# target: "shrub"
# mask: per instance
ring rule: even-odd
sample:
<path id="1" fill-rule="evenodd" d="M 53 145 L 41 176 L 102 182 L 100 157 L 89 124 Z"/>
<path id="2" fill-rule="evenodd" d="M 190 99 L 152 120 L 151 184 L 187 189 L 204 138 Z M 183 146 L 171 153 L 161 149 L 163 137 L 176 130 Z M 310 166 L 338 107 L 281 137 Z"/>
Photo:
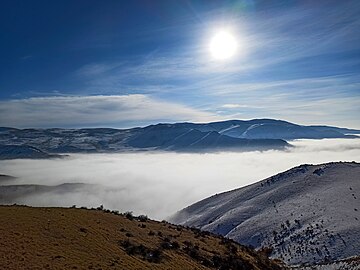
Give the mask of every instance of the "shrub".
<path id="1" fill-rule="evenodd" d="M 159 263 L 161 261 L 162 257 L 162 251 L 160 249 L 156 249 L 151 251 L 147 254 L 146 260 L 147 258 L 147 261 L 154 263 Z"/>
<path id="2" fill-rule="evenodd" d="M 232 244 L 228 244 L 227 247 L 228 250 L 230 254 L 236 254 L 238 250 L 236 246 Z"/>
<path id="3" fill-rule="evenodd" d="M 172 249 L 172 246 L 170 242 L 163 241 L 160 245 L 161 248 L 164 249 Z"/>
<path id="4" fill-rule="evenodd" d="M 125 211 L 124 215 L 127 219 L 132 220 L 133 220 L 134 216 L 133 218 L 133 213 L 130 211 L 126 212 Z"/>
<path id="5" fill-rule="evenodd" d="M 189 241 L 186 240 L 182 243 L 187 247 L 192 247 L 193 245 L 193 243 Z"/>
<path id="6" fill-rule="evenodd" d="M 129 240 L 122 240 L 124 241 L 119 241 L 120 246 L 124 247 L 125 248 L 129 247 L 131 244 Z"/>
<path id="7" fill-rule="evenodd" d="M 180 248 L 180 244 L 178 242 L 174 241 L 172 243 L 173 249 L 179 249 Z"/>
<path id="8" fill-rule="evenodd" d="M 215 254 L 212 258 L 212 262 L 215 267 L 217 268 L 221 265 L 222 261 L 222 258 L 220 256 L 216 255 Z"/>
<path id="9" fill-rule="evenodd" d="M 202 258 L 201 264 L 205 266 L 206 267 L 213 267 L 213 263 L 209 260 L 206 258 Z"/>
<path id="10" fill-rule="evenodd" d="M 119 243 L 125 250 L 128 255 L 139 256 L 144 260 L 146 260 L 153 263 L 158 263 L 161 261 L 162 255 L 162 251 L 159 249 L 152 249 L 148 248 L 142 244 L 138 245 L 132 243 L 128 240 L 124 240 L 126 241 L 120 241 Z"/>
<path id="11" fill-rule="evenodd" d="M 267 257 L 268 257 L 272 254 L 273 250 L 273 248 L 271 247 L 264 247 L 259 250 L 259 252 L 263 254 Z"/>
<path id="12" fill-rule="evenodd" d="M 199 254 L 198 250 L 194 248 L 190 248 L 188 252 L 187 252 L 189 256 L 193 258 L 193 259 L 197 259 L 199 258 Z"/>
<path id="13" fill-rule="evenodd" d="M 147 222 L 145 221 L 149 220 L 148 216 L 144 215 L 139 215 L 137 218 L 138 221 L 143 222 Z"/>

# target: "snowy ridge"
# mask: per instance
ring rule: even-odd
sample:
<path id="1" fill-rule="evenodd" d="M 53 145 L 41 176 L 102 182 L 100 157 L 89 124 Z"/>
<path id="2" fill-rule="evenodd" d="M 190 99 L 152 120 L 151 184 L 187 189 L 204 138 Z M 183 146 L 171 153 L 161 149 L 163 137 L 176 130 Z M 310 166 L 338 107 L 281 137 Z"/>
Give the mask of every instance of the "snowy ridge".
<path id="1" fill-rule="evenodd" d="M 279 258 L 290 264 L 327 262 L 346 258 L 352 256 L 360 255 L 360 164 L 353 162 L 344 163 L 330 163 L 318 165 L 302 165 L 249 186 L 213 196 L 192 205 L 180 211 L 172 218 L 172 222 L 179 224 L 197 227 L 201 229 L 224 235 L 243 244 L 251 245 L 257 248 L 270 246 L 273 250 L 271 256 Z"/>
<path id="2" fill-rule="evenodd" d="M 48 129 L 21 129 L 0 127 L 0 145 L 16 147 L 22 147 L 22 153 L 8 153 L 9 148 L 2 148 L 0 159 L 19 158 L 37 158 L 52 154 L 63 153 L 105 153 L 158 150 L 163 151 L 196 152 L 229 151 L 260 151 L 272 149 L 278 149 L 282 150 L 291 145 L 286 140 L 300 139 L 347 138 L 358 138 L 355 134 L 360 134 L 360 130 L 322 126 L 302 126 L 284 121 L 269 119 L 256 119 L 248 121 L 234 120 L 201 124 L 193 123 L 158 124 L 140 128 L 123 129 L 101 128 L 67 129 L 54 128 Z"/>
<path id="3" fill-rule="evenodd" d="M 240 125 L 231 125 L 231 126 L 224 129 L 218 132 L 221 134 L 222 134 L 229 131 L 240 127 Z"/>

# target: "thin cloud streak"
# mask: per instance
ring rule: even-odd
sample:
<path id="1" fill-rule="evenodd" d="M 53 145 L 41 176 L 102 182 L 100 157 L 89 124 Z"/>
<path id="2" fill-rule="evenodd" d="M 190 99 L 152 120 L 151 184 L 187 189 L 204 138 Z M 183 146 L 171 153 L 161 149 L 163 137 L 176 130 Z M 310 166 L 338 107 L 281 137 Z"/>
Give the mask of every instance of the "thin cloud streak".
<path id="1" fill-rule="evenodd" d="M 249 72 L 255 72 L 283 63 L 330 53 L 332 54 L 357 49 L 357 44 L 360 39 L 359 25 L 360 21 L 355 8 L 350 4 L 342 4 L 342 9 L 336 9 L 320 5 L 311 7 L 302 6 L 291 9 L 286 12 L 277 11 L 270 16 L 268 13 L 260 13 L 254 17 L 245 14 L 240 18 L 232 18 L 230 25 L 236 30 L 236 25 L 242 25 L 242 29 L 238 30 L 245 55 L 224 64 L 218 63 L 212 60 L 207 49 L 208 36 L 204 33 L 204 27 L 215 28 L 210 24 L 200 24 L 193 27 L 193 36 L 203 36 L 197 39 L 197 44 L 188 45 L 187 48 L 175 53 L 167 51 L 157 51 L 143 58 L 143 61 L 135 61 L 125 62 L 119 61 L 103 63 L 90 63 L 79 70 L 89 69 L 90 74 L 94 70 L 113 71 L 90 81 L 90 85 L 97 86 L 108 86 L 121 83 L 126 84 L 126 80 L 131 80 L 138 78 L 154 81 L 159 80 L 178 80 L 184 78 L 190 81 L 199 78 L 205 81 L 215 75 L 221 76 L 225 74 L 245 74 Z M 205 15 L 203 21 L 216 21 L 215 17 Z M 347 60 L 342 60 L 340 64 Z"/>
<path id="2" fill-rule="evenodd" d="M 249 101 L 245 98 L 241 99 L 245 104 L 251 104 L 246 108 L 227 109 L 220 114 L 224 117 L 235 118 L 240 116 L 244 119 L 261 118 L 265 116 L 267 118 L 284 119 L 294 123 L 306 125 L 328 125 L 352 128 L 360 128 L 360 125 L 358 117 L 360 114 L 360 100 L 352 97 L 336 98 L 330 98 L 306 101 L 289 99 L 288 95 L 281 94 L 277 95 L 267 96 L 255 101 Z M 283 118 L 285 114 L 287 118 Z M 226 108 L 220 107 L 224 110 Z"/>
<path id="3" fill-rule="evenodd" d="M 147 94 L 167 100 L 179 100 L 183 103 L 195 108 L 201 108 L 211 114 L 217 114 L 221 118 L 228 118 L 239 116 L 248 119 L 256 117 L 274 117 L 298 122 L 303 124 L 324 122 L 335 125 L 346 123 L 351 127 L 359 127 L 358 114 L 358 106 L 360 82 L 355 70 L 360 63 L 357 59 L 346 57 L 337 58 L 336 54 L 356 51 L 360 40 L 359 24 L 360 20 L 357 15 L 358 5 L 350 3 L 341 3 L 341 8 L 322 4 L 306 5 L 299 5 L 286 11 L 273 9 L 271 13 L 242 14 L 242 18 L 232 17 L 230 22 L 244 44 L 244 53 L 237 58 L 225 63 L 216 62 L 210 57 L 207 46 L 208 32 L 215 27 L 216 16 L 210 12 L 202 18 L 202 23 L 193 27 L 192 34 L 196 41 L 180 51 L 157 50 L 136 61 L 121 61 L 90 63 L 74 73 L 86 77 L 87 91 L 109 93 L 119 92 L 129 94 L 136 93 Z M 225 108 L 222 104 L 242 104 L 237 108 Z M 335 109 L 321 105 L 326 103 L 335 104 Z M 289 68 L 283 75 L 276 75 L 284 73 L 284 67 Z M 344 106 L 346 100 L 351 100 L 348 105 Z M 289 119 L 288 109 L 292 112 Z M 314 115 L 313 119 L 309 118 L 309 114 Z M 98 76 L 91 76 L 94 71 Z M 306 117 L 301 118 L 304 112 Z"/>
<path id="4" fill-rule="evenodd" d="M 0 101 L 0 126 L 23 127 L 86 127 L 90 126 L 117 127 L 131 127 L 136 123 L 156 123 L 160 121 L 190 121 L 205 121 L 219 119 L 212 114 L 196 110 L 180 104 L 168 102 L 138 94 L 138 95 L 98 96 L 46 97 Z"/>
<path id="5" fill-rule="evenodd" d="M 31 104 L 38 104 L 34 100 L 24 101 L 15 100 L 0 102 L 0 125 L 20 125 L 25 126 L 23 122 L 28 121 L 27 126 L 36 125 L 46 125 L 47 118 L 53 122 L 55 126 L 70 124 L 75 125 L 74 117 L 78 117 L 82 126 L 114 125 L 108 119 L 113 119 L 129 126 L 138 124 L 123 123 L 126 117 L 133 121 L 207 121 L 234 118 L 278 118 L 305 124 L 310 123 L 340 125 L 344 123 L 350 127 L 360 127 L 358 106 L 360 81 L 357 72 L 360 62 L 355 56 L 360 42 L 360 19 L 358 15 L 360 5 L 355 1 L 349 1 L 345 3 L 329 4 L 322 3 L 289 5 L 283 4 L 285 8 L 274 8 L 264 11 L 232 13 L 225 9 L 199 13 L 199 17 L 191 19 L 192 15 L 187 14 L 179 24 L 169 25 L 171 32 L 179 43 L 149 48 L 140 54 L 107 58 L 95 58 L 72 71 L 69 81 L 78 83 L 79 87 L 74 86 L 76 95 L 85 97 L 95 94 L 111 95 L 104 101 L 96 101 L 109 104 L 111 96 L 146 96 L 155 103 L 142 111 L 131 108 L 128 113 L 124 111 L 125 103 L 120 109 L 112 103 L 108 108 L 115 107 L 114 116 L 110 116 L 107 111 L 88 108 L 84 98 L 73 97 L 75 103 L 79 100 L 79 104 L 68 106 L 69 100 L 63 105 L 49 98 L 49 104 L 39 103 L 33 114 L 30 110 Z M 244 50 L 239 57 L 228 62 L 218 62 L 211 59 L 208 50 L 209 34 L 219 25 L 230 25 L 242 43 Z M 169 29 L 154 29 L 149 26 L 139 34 L 139 46 L 146 40 L 154 40 L 154 33 L 166 34 Z M 53 94 L 49 91 L 48 95 L 61 95 L 62 89 Z M 224 104 L 238 104 L 242 106 L 224 106 Z M 29 92 L 31 96 L 40 96 L 34 92 Z M 27 116 L 39 117 L 38 121 Z M 164 117 L 165 106 L 168 112 Z M 130 99 L 126 102 L 137 103 Z M 165 103 L 173 105 L 167 107 Z"/>

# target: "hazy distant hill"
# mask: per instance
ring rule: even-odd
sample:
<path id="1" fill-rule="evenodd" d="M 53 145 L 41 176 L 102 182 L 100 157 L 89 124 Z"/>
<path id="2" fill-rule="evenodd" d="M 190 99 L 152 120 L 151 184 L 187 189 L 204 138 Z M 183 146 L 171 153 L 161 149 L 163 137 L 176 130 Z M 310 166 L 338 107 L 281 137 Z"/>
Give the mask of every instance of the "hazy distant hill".
<path id="1" fill-rule="evenodd" d="M 0 174 L 0 185 L 6 183 L 12 182 L 17 178 L 9 175 L 4 174 Z"/>
<path id="2" fill-rule="evenodd" d="M 176 269 L 183 270 L 192 269 L 275 270 L 283 269 L 280 264 L 268 259 L 264 253 L 257 252 L 227 239 L 197 230 L 174 225 L 168 223 L 149 220 L 146 216 L 134 217 L 129 213 L 121 214 L 115 212 L 96 210 L 53 208 L 41 208 L 10 206 L 0 206 L 0 269 L 146 269 Z"/>
<path id="3" fill-rule="evenodd" d="M 0 204 L 24 204 L 32 197 L 36 197 L 40 198 L 45 197 L 51 197 L 55 195 L 61 196 L 65 194 L 80 194 L 78 193 L 87 194 L 95 194 L 99 191 L 99 187 L 93 184 L 73 183 L 66 183 L 58 185 L 52 186 L 45 185 L 25 184 L 20 184 L 12 183 L 8 181 L 5 185 L 1 185 L 5 182 L 0 182 Z M 45 199 L 42 201 L 46 201 Z"/>
<path id="4" fill-rule="evenodd" d="M 1 145 L 0 143 L 0 160 L 3 159 L 19 159 L 34 158 L 41 159 L 50 158 L 61 157 L 58 155 L 54 154 L 50 154 L 39 149 L 33 146 L 22 144 L 24 145 L 15 145 L 10 143 L 9 145 Z"/>
<path id="5" fill-rule="evenodd" d="M 282 258 L 287 262 L 293 264 L 329 261 L 360 255 L 360 163 L 340 162 L 317 165 L 302 165 L 276 175 L 254 184 L 235 190 L 215 195 L 192 205 L 182 210 L 173 217 L 172 221 L 178 224 L 193 226 L 208 231 L 221 234 L 242 243 L 256 247 L 273 247 L 272 257 Z"/>
<path id="6" fill-rule="evenodd" d="M 279 120 L 265 119 L 257 119 L 248 121 L 236 120 L 199 124 L 191 123 L 162 124 L 152 125 L 143 128 L 121 129 L 100 128 L 88 129 L 28 129 L 0 128 L 0 159 L 23 158 L 45 158 L 52 153 L 83 153 L 137 151 L 155 150 L 168 151 L 199 152 L 220 151 L 243 151 L 254 150 L 283 149 L 289 145 L 285 140 L 305 138 L 311 139 L 334 138 L 352 138 L 357 136 L 351 134 L 360 133 L 360 131 L 334 127 L 318 126 L 302 126 Z"/>

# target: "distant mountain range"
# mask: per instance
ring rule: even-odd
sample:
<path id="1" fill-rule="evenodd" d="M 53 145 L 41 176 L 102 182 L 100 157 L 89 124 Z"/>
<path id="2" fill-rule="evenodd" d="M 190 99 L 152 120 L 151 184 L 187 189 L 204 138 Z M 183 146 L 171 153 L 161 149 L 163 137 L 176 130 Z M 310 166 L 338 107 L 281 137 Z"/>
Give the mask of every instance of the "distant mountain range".
<path id="1" fill-rule="evenodd" d="M 62 129 L 58 128 L 46 129 L 32 129 L 0 128 L 0 159 L 25 158 L 44 158 L 55 157 L 59 153 L 99 153 L 133 151 L 143 151 L 154 150 L 188 152 L 235 151 L 282 149 L 291 145 L 285 141 L 296 139 L 351 138 L 358 137 L 353 134 L 360 134 L 360 130 L 323 126 L 302 126 L 284 121 L 268 119 L 257 119 L 248 121 L 236 120 L 200 124 L 192 123 L 158 124 L 142 128 L 120 129 L 103 128 L 81 129 Z"/>
<path id="2" fill-rule="evenodd" d="M 256 248 L 270 247 L 272 257 L 283 259 L 286 263 L 295 264 L 329 262 L 360 255 L 360 164 L 353 162 L 337 162 L 318 165 L 301 165 L 251 185 L 231 191 L 215 195 L 194 204 L 180 211 L 170 220 L 174 223 L 189 226 L 194 226 L 200 229 L 223 235 L 243 244 L 250 245 Z M 327 269 L 341 269 L 339 268 L 323 268 Z"/>

